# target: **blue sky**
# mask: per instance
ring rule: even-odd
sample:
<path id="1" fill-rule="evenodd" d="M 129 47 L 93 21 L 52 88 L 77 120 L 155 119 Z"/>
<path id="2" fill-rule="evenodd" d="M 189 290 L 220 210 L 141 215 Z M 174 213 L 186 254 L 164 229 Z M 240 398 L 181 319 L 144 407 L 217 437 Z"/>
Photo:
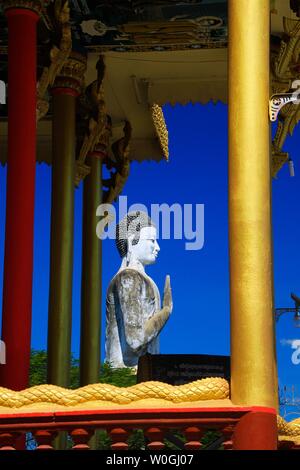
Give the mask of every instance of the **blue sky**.
<path id="1" fill-rule="evenodd" d="M 128 204 L 142 203 L 149 207 L 153 203 L 205 204 L 204 247 L 198 251 L 185 251 L 185 240 L 159 240 L 161 250 L 156 264 L 148 268 L 148 273 L 156 282 L 162 292 L 166 273 L 171 275 L 174 309 L 169 321 L 161 334 L 161 353 L 229 354 L 230 342 L 229 307 L 227 177 L 227 107 L 220 103 L 216 105 L 211 103 L 207 105 L 165 106 L 164 111 L 169 131 L 170 149 L 170 162 L 157 162 L 132 163 L 130 176 L 123 193 L 128 196 Z M 296 128 L 293 136 L 286 141 L 285 150 L 289 151 L 295 163 L 295 177 L 291 179 L 286 165 L 280 172 L 277 179 L 273 181 L 273 218 L 275 301 L 276 307 L 294 307 L 289 293 L 293 291 L 300 296 L 299 270 L 300 262 L 299 238 L 300 222 L 300 128 Z M 32 344 L 33 349 L 46 349 L 49 279 L 50 213 L 51 167 L 37 164 L 35 219 Z M 277 325 L 277 342 L 279 377 L 281 385 L 295 385 L 300 397 L 300 365 L 292 364 L 291 357 L 293 350 L 284 340 L 300 339 L 300 329 L 294 328 L 291 313 L 283 315 Z M 73 321 L 72 350 L 77 357 L 79 350 L 81 245 L 82 186 L 75 193 L 75 226 L 73 300 Z M 104 240 L 103 245 L 103 294 L 105 292 L 110 279 L 119 267 L 120 260 L 113 240 Z M 0 166 L 0 301 L 2 306 L 2 296 L 6 176 L 6 169 Z M 103 301 L 103 327 L 102 336 L 104 345 L 104 329 L 105 309 Z"/>

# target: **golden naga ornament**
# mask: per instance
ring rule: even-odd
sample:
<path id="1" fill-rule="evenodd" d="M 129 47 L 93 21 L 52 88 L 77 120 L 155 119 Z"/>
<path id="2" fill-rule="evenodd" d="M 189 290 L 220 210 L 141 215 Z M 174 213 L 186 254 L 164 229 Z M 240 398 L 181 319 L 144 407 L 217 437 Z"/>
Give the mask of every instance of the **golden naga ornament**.
<path id="1" fill-rule="evenodd" d="M 104 95 L 103 81 L 105 72 L 105 66 L 103 56 L 100 55 L 97 65 L 97 79 L 88 86 L 85 91 L 80 100 L 81 112 L 85 117 L 77 123 L 85 128 L 76 164 L 75 184 L 78 186 L 81 180 L 90 173 L 90 168 L 86 163 L 87 156 L 93 154 L 93 158 L 101 158 L 110 171 L 114 168 L 115 172 L 111 172 L 110 178 L 103 181 L 104 186 L 108 186 L 108 190 L 104 191 L 104 203 L 111 203 L 116 200 L 123 189 L 128 177 L 130 164 L 129 153 L 129 146 L 132 132 L 130 123 L 126 122 L 124 128 L 124 136 L 114 143 L 111 148 L 113 158 L 111 158 L 109 148 L 112 135 L 111 124 L 111 120 L 107 113 Z"/>
<path id="2" fill-rule="evenodd" d="M 103 180 L 103 184 L 109 188 L 104 194 L 104 203 L 113 203 L 118 197 L 121 193 L 124 187 L 129 175 L 130 167 L 130 143 L 132 135 L 132 129 L 130 123 L 126 120 L 123 131 L 124 136 L 112 144 L 112 152 L 114 156 L 114 160 L 108 158 L 107 165 L 108 169 L 115 169 L 115 173 L 111 172 L 111 177 L 107 180 Z"/>
<path id="3" fill-rule="evenodd" d="M 22 391 L 14 391 L 0 387 L 0 407 L 15 408 L 20 408 L 39 403 L 54 404 L 70 407 L 89 402 L 98 401 L 119 405 L 124 405 L 137 402 L 144 399 L 159 399 L 174 403 L 180 403 L 193 402 L 201 400 L 217 400 L 229 398 L 229 384 L 225 379 L 213 377 L 199 380 L 179 386 L 175 386 L 160 382 L 145 382 L 129 387 L 119 387 L 109 384 L 104 384 L 100 383 L 88 385 L 75 390 L 67 389 L 53 385 L 38 385 Z"/>
<path id="4" fill-rule="evenodd" d="M 86 88 L 81 100 L 81 106 L 85 115 L 83 121 L 86 128 L 84 134 L 83 139 L 76 162 L 76 167 L 75 184 L 78 186 L 81 180 L 89 173 L 90 169 L 85 163 L 87 157 L 91 152 L 95 151 L 96 147 L 100 144 L 107 125 L 107 115 L 104 97 L 103 82 L 105 67 L 104 61 L 102 56 L 100 56 L 97 65 L 97 79 Z"/>
<path id="5" fill-rule="evenodd" d="M 218 400 L 218 406 L 222 406 L 222 399 L 225 406 L 235 407 L 229 400 L 229 384 L 224 378 L 214 377 L 201 379 L 187 384 L 177 386 L 155 381 L 144 382 L 130 387 L 119 387 L 109 384 L 98 383 L 85 386 L 74 390 L 46 384 L 36 386 L 20 391 L 15 391 L 0 387 L 0 409 L 6 411 L 32 411 L 35 405 L 38 409 L 42 405 L 45 412 L 48 407 L 53 411 L 53 406 L 57 405 L 61 409 L 70 410 L 78 407 L 82 410 L 92 407 L 110 406 L 118 408 L 126 406 L 138 408 L 140 400 L 150 400 L 155 407 L 155 400 L 159 400 L 159 407 L 165 402 L 164 406 L 173 406 L 188 407 L 197 402 L 197 406 L 203 406 L 198 403 L 210 400 Z M 291 422 L 287 422 L 281 417 L 277 415 L 278 442 L 290 442 L 296 445 L 300 445 L 300 418 L 295 419 Z"/>
<path id="6" fill-rule="evenodd" d="M 290 443 L 294 445 L 299 446 L 300 444 L 300 418 L 298 418 L 290 422 L 286 422 L 282 417 L 278 416 L 277 417 L 278 439 L 280 443 Z"/>

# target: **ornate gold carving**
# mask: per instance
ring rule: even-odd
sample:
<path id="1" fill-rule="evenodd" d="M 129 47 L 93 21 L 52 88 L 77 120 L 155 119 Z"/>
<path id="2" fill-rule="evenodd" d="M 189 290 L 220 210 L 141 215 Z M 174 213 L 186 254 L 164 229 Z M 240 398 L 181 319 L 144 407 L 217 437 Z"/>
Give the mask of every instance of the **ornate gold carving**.
<path id="1" fill-rule="evenodd" d="M 4 388 L 0 388 L 0 406 L 11 408 L 20 408 L 24 406 L 40 403 L 57 404 L 70 407 L 87 402 L 96 401 L 103 401 L 113 404 L 123 405 L 149 398 L 154 399 L 160 399 L 175 403 L 193 402 L 203 400 L 214 400 L 227 399 L 229 396 L 229 384 L 225 379 L 213 377 L 199 380 L 186 384 L 178 386 L 174 386 L 160 382 L 145 382 L 129 387 L 118 387 L 108 384 L 99 383 L 90 385 L 74 390 L 66 389 L 53 385 L 41 385 L 20 391 L 14 391 Z"/>
<path id="2" fill-rule="evenodd" d="M 300 118 L 298 102 L 294 104 L 290 101 L 297 101 L 298 96 L 296 92 L 292 93 L 291 89 L 300 85 L 297 81 L 300 77 L 300 68 L 299 64 L 300 52 L 300 21 L 297 19 L 283 18 L 284 34 L 278 54 L 273 55 L 271 60 L 272 82 L 272 88 L 273 94 L 270 105 L 271 116 L 271 120 L 275 120 L 279 112 L 279 121 L 275 137 L 272 143 L 272 175 L 275 176 L 279 170 L 289 158 L 288 153 L 282 151 L 285 140 L 288 134 L 292 135 L 294 129 Z"/>
<path id="3" fill-rule="evenodd" d="M 97 79 L 87 87 L 81 101 L 81 107 L 85 115 L 83 119 L 86 127 L 77 162 L 77 167 L 75 179 L 75 184 L 78 185 L 83 178 L 88 174 L 88 167 L 85 162 L 87 155 L 94 150 L 99 144 L 103 144 L 103 135 L 105 131 L 107 123 L 107 116 L 104 98 L 103 81 L 105 71 L 105 67 L 103 58 L 101 55 L 97 63 Z"/>
<path id="4" fill-rule="evenodd" d="M 109 188 L 108 191 L 104 191 L 104 203 L 113 203 L 118 197 L 122 191 L 124 187 L 129 175 L 130 165 L 130 160 L 129 156 L 130 152 L 130 143 L 132 132 L 131 125 L 127 120 L 124 127 L 124 136 L 112 145 L 112 150 L 114 157 L 114 162 L 110 159 L 108 160 L 107 165 L 108 169 L 115 169 L 115 173 L 111 172 L 111 176 L 109 180 L 103 180 L 103 184 Z"/>
<path id="5" fill-rule="evenodd" d="M 273 148 L 272 155 L 272 163 L 271 174 L 273 178 L 275 178 L 278 172 L 286 162 L 287 162 L 289 158 L 289 154 L 286 152 L 282 152 L 280 151 L 276 152 Z"/>
<path id="6" fill-rule="evenodd" d="M 276 94 L 272 95 L 269 101 L 269 116 L 271 121 L 274 122 L 277 120 L 278 115 L 280 111 L 286 104 L 291 103 L 298 101 L 298 97 L 293 93 L 284 93 L 282 94 Z"/>
<path id="7" fill-rule="evenodd" d="M 106 118 L 105 105 L 103 95 L 103 91 L 102 86 L 99 93 L 99 100 L 98 104 L 99 104 L 97 120 L 90 116 L 89 122 L 88 131 L 84 139 L 79 155 L 79 161 L 84 162 L 88 153 L 94 150 L 96 146 L 100 141 L 100 139 L 104 131 L 106 122 Z"/>
<path id="8" fill-rule="evenodd" d="M 85 128 L 84 134 L 77 161 L 77 167 L 75 179 L 75 184 L 78 186 L 81 180 L 89 173 L 90 169 L 85 163 L 86 157 L 94 152 L 93 158 L 100 158 L 106 163 L 109 170 L 115 169 L 115 172 L 111 172 L 111 178 L 102 182 L 109 188 L 104 194 L 103 198 L 105 203 L 113 202 L 120 194 L 128 177 L 129 171 L 129 144 L 131 137 L 131 127 L 128 121 L 125 123 L 124 132 L 124 136 L 112 145 L 112 152 L 115 159 L 110 159 L 108 149 L 110 144 L 111 136 L 111 120 L 107 114 L 104 97 L 103 82 L 105 67 L 103 57 L 100 56 L 97 66 L 98 75 L 96 80 L 89 85 L 81 99 L 81 113 L 85 115 L 81 123 Z"/>
<path id="9" fill-rule="evenodd" d="M 155 104 L 153 104 L 151 108 L 152 118 L 158 139 L 159 139 L 160 145 L 164 156 L 168 161 L 169 155 L 168 131 L 165 121 L 162 109 L 159 105 Z"/>
<path id="10" fill-rule="evenodd" d="M 280 117 L 277 128 L 275 136 L 272 143 L 272 175 L 274 178 L 285 162 L 286 163 L 289 159 L 289 155 L 287 152 L 283 152 L 282 149 L 285 141 L 288 135 L 292 135 L 295 127 L 300 119 L 300 109 L 299 105 L 294 105 L 293 103 L 289 103 L 280 111 Z"/>
<path id="11" fill-rule="evenodd" d="M 38 94 L 37 99 L 36 113 L 36 117 L 37 121 L 38 121 L 44 117 L 47 113 L 49 109 L 49 103 L 47 99 L 43 98 Z"/>
<path id="12" fill-rule="evenodd" d="M 38 14 L 40 15 L 42 13 L 43 5 L 43 1 L 41 0 L 5 0 L 4 3 L 4 10 L 7 11 L 8 9 L 15 8 L 21 8 L 28 9 L 34 11 Z"/>
<path id="13" fill-rule="evenodd" d="M 60 72 L 56 78 L 54 83 L 53 88 L 69 88 L 77 95 L 81 94 L 84 82 L 84 76 L 86 69 L 87 64 L 87 60 L 85 56 L 77 52 L 72 51 L 69 56 L 67 60 L 64 64 Z"/>
<path id="14" fill-rule="evenodd" d="M 297 69 L 295 77 L 295 67 L 298 68 L 298 62 L 300 50 L 300 21 L 284 17 L 283 19 L 284 37 L 281 41 L 279 53 L 272 61 L 272 70 L 274 78 L 281 81 L 288 82 L 289 88 L 291 84 L 290 80 L 296 79 L 297 73 Z"/>
<path id="15" fill-rule="evenodd" d="M 78 187 L 81 181 L 90 173 L 91 169 L 89 166 L 80 161 L 76 160 L 76 165 L 75 182 L 75 186 Z"/>
<path id="16" fill-rule="evenodd" d="M 286 422 L 282 417 L 278 416 L 277 417 L 277 423 L 279 436 L 287 436 L 296 437 L 300 438 L 300 418 L 298 418 L 290 422 Z"/>
<path id="17" fill-rule="evenodd" d="M 45 67 L 39 80 L 37 92 L 37 120 L 39 120 L 47 113 L 49 106 L 49 102 L 45 99 L 45 95 L 49 86 L 53 86 L 55 79 L 62 71 L 63 66 L 66 64 L 72 49 L 71 27 L 69 22 L 70 18 L 70 9 L 68 4 L 68 0 L 65 0 L 62 4 L 61 0 L 56 0 L 54 9 L 55 13 L 55 18 L 59 26 L 61 39 L 59 47 L 53 46 L 50 52 L 51 63 L 50 67 Z"/>
<path id="18" fill-rule="evenodd" d="M 280 119 L 277 130 L 276 134 L 273 140 L 274 147 L 277 149 L 281 149 L 284 143 L 287 136 L 292 134 L 296 125 L 300 119 L 300 106 L 295 106 L 292 104 L 288 104 L 281 112 Z"/>

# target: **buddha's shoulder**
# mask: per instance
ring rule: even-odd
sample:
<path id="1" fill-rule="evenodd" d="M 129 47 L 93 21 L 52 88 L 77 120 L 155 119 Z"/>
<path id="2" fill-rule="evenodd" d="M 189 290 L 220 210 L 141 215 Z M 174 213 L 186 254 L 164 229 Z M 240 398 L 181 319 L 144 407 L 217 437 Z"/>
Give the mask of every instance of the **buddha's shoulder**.
<path id="1" fill-rule="evenodd" d="M 141 289 L 145 288 L 150 290 L 154 289 L 152 283 L 149 277 L 141 272 L 135 269 L 131 268 L 124 268 L 117 273 L 112 280 L 110 284 L 110 289 L 117 287 L 121 288 L 122 287 L 130 289 L 134 289 L 137 293 Z"/>
<path id="2" fill-rule="evenodd" d="M 120 282 L 129 282 L 138 283 L 149 282 L 148 276 L 147 276 L 138 270 L 133 268 L 124 268 L 119 271 L 116 275 L 114 279 L 115 281 Z"/>

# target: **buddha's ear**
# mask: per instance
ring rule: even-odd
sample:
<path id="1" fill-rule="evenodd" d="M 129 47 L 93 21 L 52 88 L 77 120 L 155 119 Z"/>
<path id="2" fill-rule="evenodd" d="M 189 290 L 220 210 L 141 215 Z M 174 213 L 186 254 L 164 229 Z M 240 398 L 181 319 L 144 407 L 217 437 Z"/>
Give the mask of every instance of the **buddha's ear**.
<path id="1" fill-rule="evenodd" d="M 133 241 L 135 237 L 134 238 L 134 234 L 130 234 L 128 237 L 128 252 L 131 252 L 132 251 L 132 247 Z"/>

